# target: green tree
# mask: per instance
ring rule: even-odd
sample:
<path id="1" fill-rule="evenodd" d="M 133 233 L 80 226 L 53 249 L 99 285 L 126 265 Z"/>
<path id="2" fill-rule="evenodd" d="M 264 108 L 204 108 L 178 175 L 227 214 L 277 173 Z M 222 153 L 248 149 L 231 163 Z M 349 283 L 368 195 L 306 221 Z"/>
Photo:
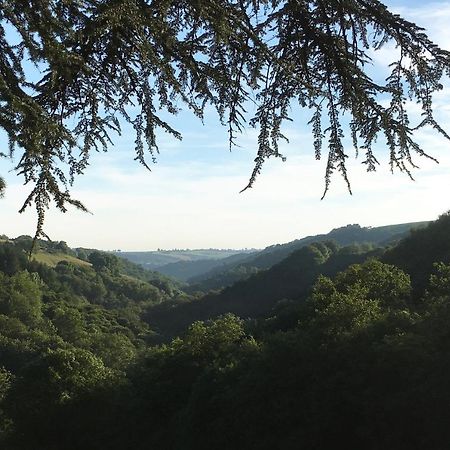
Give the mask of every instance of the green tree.
<path id="1" fill-rule="evenodd" d="M 97 333 L 92 336 L 92 343 L 93 351 L 97 356 L 101 358 L 104 363 L 107 367 L 121 370 L 126 368 L 135 357 L 136 355 L 136 349 L 130 340 L 126 335 L 117 333 Z"/>
<path id="2" fill-rule="evenodd" d="M 404 307 L 411 294 L 411 283 L 409 275 L 392 265 L 385 264 L 375 259 L 372 259 L 363 264 L 352 265 L 343 272 L 337 275 L 335 281 L 335 285 L 340 292 L 346 292 L 352 289 L 356 286 L 363 288 L 366 292 L 365 297 L 370 300 L 377 300 L 389 307 Z"/>
<path id="3" fill-rule="evenodd" d="M 19 249 L 18 249 L 13 245 L 8 243 L 0 245 L 0 271 L 8 275 L 12 275 L 21 270 L 25 268 L 27 260 L 25 254 Z"/>
<path id="4" fill-rule="evenodd" d="M 46 443 L 58 437 L 60 429 L 55 430 L 55 424 L 60 420 L 59 415 L 63 412 L 65 407 L 94 391 L 110 385 L 115 379 L 112 371 L 104 366 L 102 360 L 87 350 L 67 346 L 66 348 L 47 349 L 27 363 L 20 373 L 20 377 L 11 389 L 11 399 L 8 407 L 16 428 L 15 439 L 22 442 L 17 448 L 29 448 L 31 441 L 35 441 L 33 448 L 47 448 Z M 63 432 L 65 423 L 58 423 Z"/>
<path id="5" fill-rule="evenodd" d="M 87 341 L 88 337 L 85 331 L 85 326 L 82 313 L 76 309 L 62 305 L 54 308 L 51 314 L 51 320 L 59 335 L 65 340 L 76 345 L 80 343 L 83 339 Z"/>
<path id="6" fill-rule="evenodd" d="M 3 275 L 0 271 L 0 313 L 20 320 L 27 325 L 34 325 L 40 321 L 42 317 L 42 303 L 41 299 L 42 295 L 41 286 L 41 282 L 36 274 L 31 274 L 25 271 L 10 277 Z"/>
<path id="7" fill-rule="evenodd" d="M 243 324 L 243 320 L 231 314 L 226 314 L 213 321 L 207 322 L 196 321 L 190 326 L 183 340 L 183 349 L 196 359 L 204 364 L 209 363 L 219 366 L 224 366 L 232 364 L 233 351 L 241 344 L 248 339 L 245 335 Z"/>
<path id="8" fill-rule="evenodd" d="M 68 204 L 85 209 L 81 203 L 71 197 L 68 188 L 74 177 L 86 170 L 91 150 L 108 149 L 112 133 L 120 131 L 120 119 L 130 123 L 136 131 L 136 159 L 146 167 L 145 149 L 153 160 L 158 150 L 155 132 L 160 128 L 178 138 L 182 137 L 159 111 L 175 115 L 183 104 L 202 120 L 206 107 L 212 106 L 228 130 L 230 146 L 247 123 L 259 129 L 257 157 L 247 188 L 251 187 L 267 157 L 281 157 L 277 143 L 284 138 L 282 126 L 289 117 L 290 107 L 297 104 L 312 110 L 311 124 L 316 158 L 321 156 L 323 142 L 328 142 L 328 161 L 325 176 L 325 193 L 329 187 L 333 172 L 340 172 L 350 188 L 346 167 L 347 152 L 343 145 L 344 130 L 341 113 L 348 113 L 354 146 L 363 149 L 365 163 L 370 172 L 378 163 L 372 147 L 379 134 L 383 134 L 389 147 L 392 167 L 407 172 L 413 167 L 412 154 L 426 155 L 412 137 L 415 129 L 429 125 L 448 138 L 433 117 L 432 94 L 442 88 L 439 79 L 450 71 L 450 54 L 430 41 L 421 28 L 391 12 L 379 0 L 259 0 L 200 0 L 196 2 L 135 0 L 102 1 L 90 0 L 85 2 L 48 0 L 32 3 L 2 0 L 0 18 L 0 125 L 9 136 L 11 152 L 21 150 L 16 170 L 33 186 L 21 210 L 35 203 L 38 215 L 38 234 L 42 232 L 45 210 L 53 198 L 58 208 L 65 212 Z M 391 72 L 384 83 L 374 80 L 366 70 L 372 50 L 378 50 L 389 41 L 398 47 L 398 57 L 389 63 Z M 420 104 L 423 113 L 422 122 L 410 124 L 404 104 L 409 97 Z M 24 65 L 28 61 L 37 65 L 41 72 L 40 78 L 26 71 Z M 245 113 L 249 101 L 255 102 L 255 114 L 251 118 Z M 68 175 L 60 166 L 68 162 Z"/>
<path id="9" fill-rule="evenodd" d="M 5 435 L 8 432 L 11 425 L 11 421 L 4 412 L 3 407 L 3 401 L 7 394 L 11 386 L 12 380 L 13 377 L 11 373 L 6 370 L 2 367 L 0 367 L 0 443 L 2 442 Z"/>
<path id="10" fill-rule="evenodd" d="M 88 260 L 89 260 L 95 270 L 99 272 L 103 271 L 107 271 L 113 274 L 117 274 L 119 270 L 120 264 L 119 258 L 114 255 L 103 252 L 95 251 L 90 253 Z"/>

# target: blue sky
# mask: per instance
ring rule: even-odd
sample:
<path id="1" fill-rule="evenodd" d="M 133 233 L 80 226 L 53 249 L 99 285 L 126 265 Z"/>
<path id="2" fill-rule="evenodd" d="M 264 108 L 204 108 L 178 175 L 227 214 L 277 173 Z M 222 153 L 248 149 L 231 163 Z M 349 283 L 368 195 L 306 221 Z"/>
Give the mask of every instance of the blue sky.
<path id="1" fill-rule="evenodd" d="M 239 146 L 229 153 L 226 131 L 218 125 L 215 113 L 208 114 L 204 127 L 187 113 L 182 113 L 171 122 L 184 135 L 181 143 L 162 133 L 159 140 L 161 153 L 150 173 L 133 161 L 133 134 L 127 129 L 107 154 L 94 154 L 84 176 L 78 178 L 72 191 L 74 196 L 83 201 L 93 214 L 86 214 L 73 210 L 63 215 L 52 208 L 48 213 L 45 230 L 53 240 L 66 240 L 70 246 L 81 246 L 105 249 L 142 250 L 161 248 L 225 248 L 262 247 L 299 238 L 306 235 L 327 232 L 333 228 L 351 223 L 374 226 L 388 224 L 433 219 L 450 208 L 450 143 L 430 131 L 421 132 L 417 137 L 427 151 L 440 160 L 439 165 L 426 160 L 416 160 L 421 169 L 415 172 L 416 182 L 411 182 L 406 175 L 389 171 L 387 154 L 381 145 L 379 151 L 381 165 L 376 173 L 366 174 L 360 160 L 349 159 L 349 171 L 354 195 L 349 195 L 341 179 L 336 175 L 327 197 L 321 202 L 325 159 L 318 162 L 314 158 L 310 133 L 305 124 L 307 115 L 303 114 L 285 130 L 291 143 L 281 145 L 287 161 L 269 160 L 253 189 L 238 194 L 246 184 L 253 167 L 256 131 L 247 129 L 239 140 Z M 32 209 L 20 216 L 17 212 L 30 188 L 22 185 L 23 180 L 9 172 L 14 165 L 9 161 L 0 159 L 0 174 L 5 175 L 9 186 L 5 198 L 0 201 L 1 221 L 0 232 L 13 237 L 22 234 L 33 234 L 36 218 Z M 450 49 L 450 1 L 426 2 L 393 0 L 387 3 L 407 18 L 425 27 L 429 35 L 444 48 Z M 441 124 L 450 131 L 450 83 L 446 83 L 445 89 L 436 96 L 434 107 Z M 389 47 L 373 57 L 384 64 L 393 58 L 394 49 Z"/>

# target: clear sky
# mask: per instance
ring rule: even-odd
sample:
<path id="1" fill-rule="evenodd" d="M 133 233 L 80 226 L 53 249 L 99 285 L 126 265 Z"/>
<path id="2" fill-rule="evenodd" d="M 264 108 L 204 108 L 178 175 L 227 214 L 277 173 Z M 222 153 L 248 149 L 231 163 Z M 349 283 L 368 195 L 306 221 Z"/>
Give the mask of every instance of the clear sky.
<path id="1" fill-rule="evenodd" d="M 84 176 L 77 178 L 72 192 L 74 197 L 83 201 L 93 215 L 71 210 L 64 215 L 53 209 L 48 212 L 45 230 L 53 240 L 66 240 L 71 247 L 83 246 L 103 249 L 148 250 L 159 248 L 258 248 L 299 238 L 311 234 L 327 232 L 333 228 L 351 223 L 371 226 L 433 219 L 450 208 L 450 143 L 429 130 L 417 136 L 426 151 L 439 159 L 439 165 L 427 160 L 415 159 L 421 169 L 414 173 L 415 181 L 400 173 L 390 174 L 387 151 L 380 145 L 378 154 L 381 165 L 376 173 L 366 174 L 360 160 L 349 157 L 349 171 L 354 195 L 349 195 L 341 179 L 337 175 L 326 198 L 321 201 L 326 157 L 319 162 L 314 159 L 310 130 L 306 127 L 307 115 L 301 116 L 285 130 L 291 142 L 280 147 L 288 161 L 269 160 L 253 189 L 238 194 L 246 184 L 252 169 L 256 150 L 254 130 L 248 129 L 239 140 L 240 147 L 229 153 L 226 131 L 218 125 L 215 114 L 211 113 L 203 126 L 188 114 L 181 114 L 171 122 L 184 135 L 181 142 L 160 134 L 160 157 L 150 173 L 133 161 L 134 136 L 126 130 L 107 154 L 95 154 Z M 21 215 L 17 213 L 29 190 L 21 178 L 10 172 L 14 164 L 7 160 L 0 160 L 0 174 L 6 176 L 8 187 L 5 198 L 0 201 L 0 233 L 13 237 L 22 234 L 33 234 L 36 220 L 33 209 Z M 444 48 L 450 49 L 450 1 L 433 2 L 393 0 L 386 3 L 405 17 L 425 27 L 429 36 Z M 450 131 L 450 82 L 445 82 L 445 89 L 436 96 L 434 106 L 437 118 L 446 130 Z M 393 48 L 387 48 L 373 58 L 384 63 L 392 59 Z M 0 135 L 0 143 L 4 148 L 6 141 Z M 350 147 L 347 154 L 354 154 Z"/>

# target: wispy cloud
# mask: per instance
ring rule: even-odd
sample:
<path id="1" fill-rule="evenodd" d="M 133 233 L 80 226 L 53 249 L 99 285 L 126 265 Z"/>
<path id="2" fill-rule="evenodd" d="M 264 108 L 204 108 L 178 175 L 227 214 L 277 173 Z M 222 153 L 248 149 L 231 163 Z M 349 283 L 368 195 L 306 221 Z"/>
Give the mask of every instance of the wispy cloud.
<path id="1" fill-rule="evenodd" d="M 443 194 L 450 191 L 450 160 L 449 143 L 430 129 L 422 131 L 416 135 L 425 150 L 440 160 L 439 165 L 422 158 L 415 159 L 421 169 L 414 172 L 416 181 L 412 181 L 404 174 L 390 174 L 387 154 L 382 137 L 377 148 L 381 165 L 376 173 L 367 174 L 360 160 L 353 159 L 353 151 L 349 149 L 348 168 L 354 194 L 350 196 L 342 179 L 336 173 L 330 191 L 324 200 L 320 201 L 324 186 L 325 160 L 314 161 L 310 131 L 304 127 L 308 113 L 295 112 L 295 122 L 285 130 L 291 140 L 290 144 L 281 144 L 281 152 L 287 156 L 287 162 L 272 158 L 267 162 L 253 189 L 239 195 L 253 168 L 257 137 L 256 130 L 248 129 L 239 139 L 240 146 L 229 153 L 226 131 L 218 126 L 212 116 L 203 127 L 182 114 L 175 119 L 185 138 L 180 142 L 165 134 L 160 135 L 161 154 L 150 173 L 133 161 L 134 138 L 127 129 L 108 154 L 94 154 L 86 174 L 78 179 L 72 194 L 85 203 L 94 215 L 85 214 L 72 210 L 66 215 L 52 209 L 47 216 L 46 231 L 54 239 L 68 241 L 69 245 L 103 248 L 141 249 L 185 247 L 258 247 L 291 240 L 305 235 L 326 232 L 332 228 L 350 223 L 374 225 L 431 219 L 450 208 L 450 204 Z M 0 203 L 1 232 L 12 236 L 33 233 L 35 221 L 33 210 L 18 216 L 17 211 L 29 191 L 16 176 L 9 174 L 7 196 Z M 424 25 L 434 40 L 444 47 L 450 48 L 450 2 L 437 2 L 416 8 L 406 7 L 397 10 L 406 17 Z M 435 110 L 443 125 L 450 124 L 450 92 L 447 88 L 435 96 Z M 0 160 L 0 174 L 6 174 L 12 165 Z M 387 62 L 395 49 L 387 47 L 381 58 Z M 414 103 L 408 106 L 414 114 L 420 113 Z"/>

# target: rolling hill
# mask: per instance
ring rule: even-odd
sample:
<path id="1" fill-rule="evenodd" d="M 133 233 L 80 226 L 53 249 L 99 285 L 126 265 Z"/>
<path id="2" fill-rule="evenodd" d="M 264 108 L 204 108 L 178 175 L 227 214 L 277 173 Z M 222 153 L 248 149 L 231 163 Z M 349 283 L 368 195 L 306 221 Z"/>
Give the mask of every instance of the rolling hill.
<path id="1" fill-rule="evenodd" d="M 238 261 L 230 261 L 224 260 L 222 264 L 207 272 L 188 279 L 192 291 L 198 290 L 205 291 L 212 289 L 221 289 L 238 281 L 249 277 L 259 270 L 265 270 L 280 262 L 295 251 L 314 242 L 320 242 L 333 241 L 341 246 L 359 245 L 365 244 L 368 249 L 372 246 L 384 246 L 391 245 L 409 234 L 410 229 L 419 229 L 424 227 L 430 222 L 417 222 L 376 227 L 365 227 L 355 224 L 334 229 L 326 234 L 309 236 L 283 244 L 272 245 L 259 252 L 251 254 Z"/>

